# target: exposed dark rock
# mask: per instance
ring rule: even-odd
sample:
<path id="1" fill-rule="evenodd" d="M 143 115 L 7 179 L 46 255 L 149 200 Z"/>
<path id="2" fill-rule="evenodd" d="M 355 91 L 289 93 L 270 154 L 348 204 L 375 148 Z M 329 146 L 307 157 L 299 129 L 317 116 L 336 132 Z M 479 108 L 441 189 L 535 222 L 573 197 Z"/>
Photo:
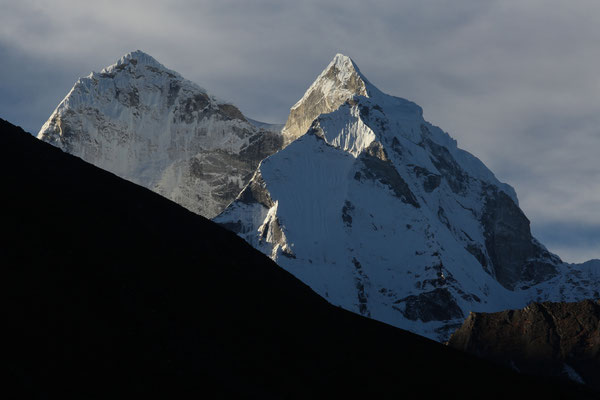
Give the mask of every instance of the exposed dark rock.
<path id="1" fill-rule="evenodd" d="M 431 192 L 436 189 L 440 185 L 441 181 L 441 177 L 438 175 L 432 174 L 434 175 L 428 175 L 423 183 L 424 189 L 427 192 Z"/>
<path id="2" fill-rule="evenodd" d="M 219 111 L 228 119 L 237 119 L 241 120 L 246 121 L 246 119 L 238 108 L 231 104 L 223 104 L 219 105 Z"/>
<path id="3" fill-rule="evenodd" d="M 379 143 L 374 142 L 359 156 L 359 160 L 362 162 L 363 166 L 360 171 L 355 174 L 355 179 L 360 181 L 364 175 L 365 179 L 375 180 L 389 187 L 397 198 L 406 204 L 410 204 L 417 208 L 421 207 L 408 185 L 400 175 L 392 163 L 387 157 L 383 148 Z"/>
<path id="4" fill-rule="evenodd" d="M 376 158 L 382 161 L 389 161 L 389 159 L 385 150 L 382 144 L 376 141 L 373 141 L 364 151 L 364 153 L 368 155 Z"/>
<path id="5" fill-rule="evenodd" d="M 525 282 L 529 282 L 536 283 L 544 281 L 552 277 L 557 274 L 556 266 L 553 264 L 548 262 L 536 260 L 531 260 L 523 265 L 521 272 L 521 280 Z"/>
<path id="6" fill-rule="evenodd" d="M 417 177 L 419 178 L 422 176 L 424 177 L 423 181 L 423 185 L 424 189 L 427 193 L 430 193 L 438 187 L 441 183 L 441 176 L 433 173 L 422 167 L 414 166 L 413 169 Z"/>
<path id="7" fill-rule="evenodd" d="M 431 160 L 434 165 L 441 174 L 441 178 L 445 179 L 453 192 L 459 194 L 464 192 L 469 182 L 469 177 L 463 170 L 450 153 L 447 148 L 436 143 L 428 137 L 429 133 L 428 128 L 422 125 L 423 137 L 424 137 L 422 145 L 428 148 L 432 155 Z"/>
<path id="8" fill-rule="evenodd" d="M 556 376 L 568 378 L 567 370 L 572 369 L 588 385 L 600 391 L 600 301 L 587 300 L 575 303 L 534 303 L 521 310 L 512 310 L 495 313 L 471 313 L 460 328 L 451 337 L 447 345 L 467 352 L 511 366 L 525 373 Z"/>
<path id="9" fill-rule="evenodd" d="M 167 97 L 167 103 L 168 107 L 170 107 L 174 105 L 177 98 L 178 97 L 181 86 L 177 81 L 173 81 L 169 83 L 169 89 Z"/>
<path id="10" fill-rule="evenodd" d="M 176 75 L 166 70 L 157 68 L 157 67 L 149 65 L 145 65 L 144 68 L 155 73 L 159 73 L 167 75 L 168 77 L 172 79 L 176 79 L 177 77 Z"/>
<path id="11" fill-rule="evenodd" d="M 435 276 L 429 279 L 425 279 L 420 283 L 419 288 L 425 290 L 429 286 L 433 288 L 439 288 L 446 287 L 450 283 L 456 283 L 457 281 L 450 272 L 445 269 L 441 260 L 439 263 L 432 266 L 426 266 L 424 272 L 431 270 L 435 271 Z M 455 288 L 459 294 L 463 291 L 458 288 Z"/>
<path id="12" fill-rule="evenodd" d="M 351 228 L 352 226 L 352 218 L 351 214 L 354 209 L 354 207 L 352 203 L 346 200 L 342 209 L 342 220 L 343 220 L 346 227 Z"/>
<path id="13" fill-rule="evenodd" d="M 240 175 L 244 176 L 249 175 L 246 181 L 250 179 L 255 169 L 248 165 L 248 160 L 244 158 L 241 154 L 230 153 L 222 150 L 214 150 L 212 151 L 203 151 L 194 157 L 189 161 L 190 165 L 190 174 L 194 177 L 205 180 L 211 180 L 216 175 L 223 171 L 227 171 L 229 176 Z M 228 180 L 227 177 L 219 176 L 219 179 Z M 233 198 L 238 194 L 236 193 Z"/>
<path id="14" fill-rule="evenodd" d="M 121 103 L 126 106 L 133 107 L 137 107 L 139 104 L 139 94 L 137 89 L 133 88 L 128 91 L 122 91 L 115 87 L 115 98 Z"/>
<path id="15" fill-rule="evenodd" d="M 195 157 L 191 159 L 190 164 L 190 172 L 194 177 L 201 178 L 205 175 L 203 171 L 203 163 Z"/>
<path id="16" fill-rule="evenodd" d="M 201 111 L 210 104 L 210 100 L 207 94 L 197 94 L 192 97 L 184 100 L 183 107 L 185 114 L 191 114 L 192 112 L 196 112 Z"/>
<path id="17" fill-rule="evenodd" d="M 401 161 L 404 157 L 405 148 L 400 144 L 400 142 L 397 137 L 393 136 L 391 143 L 391 148 L 396 154 Z"/>
<path id="18" fill-rule="evenodd" d="M 222 150 L 203 151 L 189 160 L 189 176 L 210 185 L 211 189 L 210 194 L 211 200 L 215 200 L 222 204 L 228 204 L 238 196 L 246 183 L 250 181 L 256 169 L 262 160 L 279 149 L 282 144 L 282 136 L 276 133 L 261 130 L 260 134 L 251 137 L 249 145 L 238 154 L 232 153 Z M 265 204 L 271 204 L 266 200 L 267 194 L 263 193 L 257 197 L 265 200 Z M 254 185 L 250 190 L 263 190 Z M 201 209 L 196 210 L 191 210 L 200 213 Z M 239 179 L 229 179 L 235 176 Z M 199 207 L 203 204 L 200 200 Z"/>
<path id="19" fill-rule="evenodd" d="M 237 119 L 247 122 L 241 111 L 231 104 L 222 104 L 214 105 L 211 101 L 207 93 L 198 93 L 191 97 L 184 98 L 179 105 L 174 111 L 175 118 L 187 123 L 191 123 L 197 120 L 207 119 L 213 116 L 221 120 L 230 120 Z M 169 87 L 170 92 L 168 96 L 177 96 L 178 87 Z M 170 106 L 174 100 L 167 96 L 167 102 Z"/>
<path id="20" fill-rule="evenodd" d="M 128 94 L 129 98 L 129 105 L 133 107 L 135 107 L 139 106 L 139 93 L 137 88 L 133 88 Z"/>
<path id="21" fill-rule="evenodd" d="M 370 316 L 370 313 L 368 309 L 368 298 L 367 294 L 365 290 L 365 284 L 368 280 L 368 277 L 363 273 L 362 266 L 357 259 L 353 257 L 352 262 L 355 268 L 356 273 L 355 276 L 355 285 L 357 292 L 359 311 L 360 314 L 366 316 Z"/>
<path id="22" fill-rule="evenodd" d="M 271 208 L 274 204 L 271 198 L 269 193 L 265 187 L 265 183 L 258 170 L 250 182 L 239 195 L 237 199 L 244 203 L 249 204 L 257 203 L 262 205 L 267 208 Z"/>
<path id="23" fill-rule="evenodd" d="M 189 178 L 203 182 L 211 187 L 209 195 L 211 199 L 227 204 L 239 194 L 243 187 L 243 183 L 248 182 L 252 176 L 254 168 L 249 161 L 241 155 L 229 153 L 221 150 L 201 152 L 187 161 L 188 174 Z M 189 208 L 195 212 L 200 212 L 203 202 L 198 193 L 198 209 Z M 229 177 L 238 177 L 241 179 L 237 180 L 229 179 Z"/>
<path id="24" fill-rule="evenodd" d="M 465 248 L 468 252 L 472 254 L 482 266 L 485 270 L 489 272 L 488 266 L 488 262 L 487 257 L 484 252 L 479 245 L 475 244 L 468 244 Z"/>
<path id="25" fill-rule="evenodd" d="M 462 311 L 454 299 L 451 293 L 445 288 L 437 288 L 429 292 L 423 293 L 416 295 L 412 295 L 396 301 L 394 304 L 403 305 L 405 309 L 399 308 L 405 317 L 411 320 L 420 320 L 424 322 L 435 321 L 444 321 L 463 317 Z"/>
<path id="26" fill-rule="evenodd" d="M 121 71 L 125 69 L 129 64 L 128 62 L 124 62 L 124 63 L 117 65 L 115 67 L 116 70 Z"/>
<path id="27" fill-rule="evenodd" d="M 283 137 L 278 133 L 262 130 L 261 129 L 261 134 L 252 137 L 248 146 L 240 152 L 240 156 L 244 159 L 248 161 L 252 169 L 256 168 L 262 160 L 281 149 L 283 145 Z"/>
<path id="28" fill-rule="evenodd" d="M 556 274 L 556 269 L 553 264 L 555 260 L 546 257 L 548 253 L 533 239 L 530 229 L 530 222 L 521 210 L 507 194 L 494 188 L 488 188 L 484 210 L 481 220 L 484 227 L 484 235 L 487 252 L 492 262 L 496 279 L 505 287 L 513 289 L 518 282 L 529 281 L 536 283 L 546 280 Z"/>

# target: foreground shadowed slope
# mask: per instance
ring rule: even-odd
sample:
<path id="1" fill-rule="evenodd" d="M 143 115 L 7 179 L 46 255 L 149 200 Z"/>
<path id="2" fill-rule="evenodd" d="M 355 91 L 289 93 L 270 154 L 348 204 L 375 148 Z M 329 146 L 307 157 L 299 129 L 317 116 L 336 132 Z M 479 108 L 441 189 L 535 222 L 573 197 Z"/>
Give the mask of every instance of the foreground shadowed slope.
<path id="1" fill-rule="evenodd" d="M 576 386 L 556 386 L 545 380 L 521 376 L 417 336 L 331 306 L 312 291 L 232 233 L 143 188 L 130 183 L 67 154 L 0 120 L 0 165 L 3 171 L 2 224 L 5 238 L 0 248 L 3 290 L 9 300 L 4 302 L 3 323 L 8 336 L 2 356 L 11 381 L 21 397 L 103 397 L 196 395 L 209 391 L 265 398 L 345 396 L 372 398 L 411 394 L 425 397 L 432 395 L 467 398 L 509 398 L 522 397 L 557 398 L 561 396 L 585 397 L 587 392 Z"/>

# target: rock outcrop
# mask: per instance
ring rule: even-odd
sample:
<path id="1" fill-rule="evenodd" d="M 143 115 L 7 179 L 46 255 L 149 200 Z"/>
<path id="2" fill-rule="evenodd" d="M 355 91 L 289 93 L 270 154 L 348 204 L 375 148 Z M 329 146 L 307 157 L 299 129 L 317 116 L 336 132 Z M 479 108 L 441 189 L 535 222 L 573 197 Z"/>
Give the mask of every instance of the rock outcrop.
<path id="1" fill-rule="evenodd" d="M 511 310 L 494 313 L 471 313 L 460 328 L 449 338 L 448 345 L 457 349 L 504 364 L 524 373 L 564 377 L 590 386 L 600 392 L 600 300 L 587 300 L 574 303 L 533 303 L 521 310 Z"/>
<path id="2" fill-rule="evenodd" d="M 312 123 L 319 115 L 334 111 L 357 94 L 367 95 L 367 90 L 366 80 L 350 58 L 338 54 L 327 69 L 322 72 L 300 100 L 292 107 L 287 121 L 282 131 L 285 146 L 305 133 Z"/>

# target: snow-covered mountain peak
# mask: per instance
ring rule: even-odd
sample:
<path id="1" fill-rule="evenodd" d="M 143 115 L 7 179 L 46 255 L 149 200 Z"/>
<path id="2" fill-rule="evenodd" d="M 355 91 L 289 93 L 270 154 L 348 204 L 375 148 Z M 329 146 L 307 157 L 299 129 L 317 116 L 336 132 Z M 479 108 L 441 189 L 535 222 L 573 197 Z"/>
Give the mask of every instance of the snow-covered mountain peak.
<path id="1" fill-rule="evenodd" d="M 286 144 L 304 134 L 319 115 L 331 112 L 337 109 L 348 100 L 356 96 L 369 96 L 373 87 L 364 76 L 354 62 L 348 57 L 338 53 L 308 89 L 300 100 L 291 108 L 289 117 L 282 133 Z"/>
<path id="2" fill-rule="evenodd" d="M 182 76 L 174 71 L 167 68 L 150 55 L 139 50 L 130 52 L 121 57 L 116 63 L 102 69 L 100 73 L 103 74 L 111 74 L 123 70 L 128 67 L 133 69 L 142 68 L 146 68 L 152 70 L 155 72 L 164 72 L 169 73 L 178 77 Z"/>
<path id="3" fill-rule="evenodd" d="M 248 181 L 260 161 L 281 147 L 282 137 L 267 124 L 250 123 L 235 105 L 217 99 L 199 86 L 164 66 L 151 56 L 138 50 L 125 55 L 114 64 L 78 80 L 39 132 L 39 138 L 104 169 L 156 191 L 197 213 L 209 217 L 216 215 L 234 198 Z"/>
<path id="4" fill-rule="evenodd" d="M 346 84 L 355 76 L 358 76 L 362 81 L 363 79 L 363 84 L 368 83 L 366 79 L 360 71 L 360 70 L 356 64 L 351 58 L 340 53 L 338 53 L 322 73 L 320 77 L 335 74 L 337 78 L 341 83 Z"/>
<path id="5" fill-rule="evenodd" d="M 351 58 L 341 53 L 337 53 L 332 60 L 328 66 L 335 65 L 340 66 L 345 65 L 352 64 L 353 68 L 357 70 L 358 70 L 358 68 Z"/>
<path id="6" fill-rule="evenodd" d="M 512 187 L 498 181 L 491 171 L 477 158 L 458 148 L 457 142 L 444 131 L 424 120 L 422 107 L 406 99 L 386 94 L 370 83 L 352 59 L 342 54 L 337 54 L 307 90 L 303 97 L 291 109 L 287 122 L 282 131 L 285 146 L 309 131 L 324 139 L 327 144 L 352 154 L 355 158 L 375 143 L 385 151 L 394 153 L 400 143 L 407 142 L 408 146 L 428 147 L 427 143 L 431 142 L 432 146 L 441 146 L 450 153 L 459 165 L 474 177 L 498 187 L 507 194 L 518 204 L 516 193 Z M 430 170 L 434 170 L 427 153 L 417 150 L 410 158 L 416 157 L 414 163 Z"/>
<path id="7" fill-rule="evenodd" d="M 367 116 L 370 108 L 383 112 L 382 108 L 392 112 L 388 115 L 396 122 L 400 122 L 405 126 L 412 124 L 411 128 L 402 132 L 406 136 L 412 136 L 411 140 L 419 141 L 420 131 L 419 126 L 424 122 L 421 107 L 408 100 L 388 95 L 382 92 L 369 81 L 350 57 L 338 53 L 311 85 L 300 100 L 292 107 L 287 121 L 282 131 L 285 145 L 306 133 L 316 119 L 324 115 L 335 112 L 345 105 L 354 106 Z"/>
<path id="8" fill-rule="evenodd" d="M 574 300 L 592 296 L 600 281 L 593 265 L 571 268 L 541 245 L 531 234 L 529 221 L 519 208 L 515 192 L 510 186 L 499 181 L 480 160 L 457 146 L 457 142 L 441 129 L 424 120 L 421 107 L 410 101 L 385 94 L 370 84 L 349 57 L 337 55 L 292 109 L 283 133 L 290 144 L 261 163 L 254 177 L 239 196 L 215 220 L 234 231 L 334 304 L 441 341 L 471 311 L 494 311 L 523 305 L 532 300 Z"/>

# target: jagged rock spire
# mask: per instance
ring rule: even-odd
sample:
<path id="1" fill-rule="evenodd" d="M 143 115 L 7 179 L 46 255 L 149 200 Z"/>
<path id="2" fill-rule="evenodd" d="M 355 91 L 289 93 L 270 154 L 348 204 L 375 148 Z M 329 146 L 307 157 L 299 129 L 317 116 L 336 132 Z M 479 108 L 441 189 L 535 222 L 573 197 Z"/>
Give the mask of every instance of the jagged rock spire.
<path id="1" fill-rule="evenodd" d="M 354 62 L 348 57 L 338 53 L 309 88 L 301 99 L 292 107 L 286 124 L 282 132 L 285 144 L 289 143 L 304 134 L 316 117 L 322 114 L 331 112 L 356 95 L 369 96 L 372 86 L 362 74 Z"/>

